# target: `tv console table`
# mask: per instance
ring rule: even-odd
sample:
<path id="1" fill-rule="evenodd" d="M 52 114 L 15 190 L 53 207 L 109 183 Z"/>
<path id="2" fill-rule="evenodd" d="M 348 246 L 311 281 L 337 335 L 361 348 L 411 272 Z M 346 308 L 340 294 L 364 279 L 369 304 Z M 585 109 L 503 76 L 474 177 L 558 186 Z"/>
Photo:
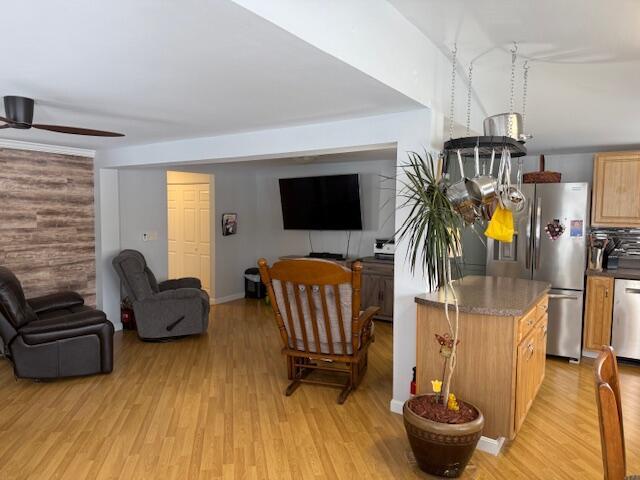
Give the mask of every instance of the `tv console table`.
<path id="1" fill-rule="evenodd" d="M 359 258 L 363 266 L 362 273 L 361 307 L 363 310 L 371 306 L 377 306 L 381 309 L 373 319 L 393 322 L 394 289 L 394 261 L 391 259 L 379 259 L 374 256 Z"/>
<path id="2" fill-rule="evenodd" d="M 345 258 L 338 260 L 339 259 L 319 258 L 313 258 L 306 255 L 287 255 L 279 257 L 280 260 L 295 259 L 300 259 L 323 260 L 333 262 L 338 264 L 347 268 L 351 268 L 352 263 L 359 259 L 356 257 L 351 257 Z"/>

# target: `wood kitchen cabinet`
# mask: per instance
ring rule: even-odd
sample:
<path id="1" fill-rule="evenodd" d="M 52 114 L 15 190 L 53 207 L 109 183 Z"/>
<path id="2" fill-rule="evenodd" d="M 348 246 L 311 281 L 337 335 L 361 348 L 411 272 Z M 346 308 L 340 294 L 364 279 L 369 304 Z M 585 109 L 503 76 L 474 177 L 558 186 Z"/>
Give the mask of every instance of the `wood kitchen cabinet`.
<path id="1" fill-rule="evenodd" d="M 590 350 L 600 350 L 602 345 L 610 345 L 613 307 L 614 278 L 601 276 L 587 276 L 587 283 L 584 334 L 584 348 Z"/>
<path id="2" fill-rule="evenodd" d="M 363 266 L 361 285 L 361 307 L 363 310 L 371 306 L 377 306 L 381 309 L 374 318 L 380 320 L 391 321 L 393 317 L 394 289 L 394 265 L 392 260 L 383 260 L 372 257 L 367 257 L 360 260 Z"/>
<path id="3" fill-rule="evenodd" d="M 640 151 L 614 152 L 599 153 L 595 155 L 594 164 L 592 211 L 592 225 L 598 227 L 635 227 L 640 226 Z"/>

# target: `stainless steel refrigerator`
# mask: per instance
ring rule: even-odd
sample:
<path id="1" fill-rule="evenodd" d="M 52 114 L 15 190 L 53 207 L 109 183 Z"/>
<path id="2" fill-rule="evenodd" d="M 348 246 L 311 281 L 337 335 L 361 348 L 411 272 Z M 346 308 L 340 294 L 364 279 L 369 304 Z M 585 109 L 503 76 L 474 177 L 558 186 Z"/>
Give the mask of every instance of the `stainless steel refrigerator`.
<path id="1" fill-rule="evenodd" d="M 487 238 L 487 275 L 531 279 L 549 282 L 552 288 L 549 295 L 547 353 L 579 361 L 581 356 L 585 273 L 587 258 L 587 234 L 589 230 L 589 185 L 585 183 L 557 183 L 553 184 L 526 184 L 521 188 L 527 200 L 525 208 L 514 220 L 516 232 L 512 243 L 503 243 Z"/>

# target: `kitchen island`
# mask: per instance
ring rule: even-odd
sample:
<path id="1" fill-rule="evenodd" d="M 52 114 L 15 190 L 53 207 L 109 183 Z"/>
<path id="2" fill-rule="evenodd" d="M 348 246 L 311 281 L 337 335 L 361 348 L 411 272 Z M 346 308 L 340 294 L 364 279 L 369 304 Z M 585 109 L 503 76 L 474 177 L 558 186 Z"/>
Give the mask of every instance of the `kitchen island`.
<path id="1" fill-rule="evenodd" d="M 498 453 L 505 438 L 513 440 L 521 426 L 544 378 L 546 347 L 548 292 L 550 285 L 546 282 L 500 277 L 468 276 L 452 282 L 459 307 L 459 341 L 456 367 L 451 390 L 459 399 L 471 402 L 481 410 L 485 418 L 484 436 L 484 449 Z M 442 288 L 437 291 L 416 297 L 417 317 L 416 381 L 418 393 L 431 393 L 431 379 L 442 379 L 444 359 L 439 353 L 440 345 L 434 335 L 449 332 L 444 310 L 448 299 L 450 320 L 454 321 L 453 291 Z"/>

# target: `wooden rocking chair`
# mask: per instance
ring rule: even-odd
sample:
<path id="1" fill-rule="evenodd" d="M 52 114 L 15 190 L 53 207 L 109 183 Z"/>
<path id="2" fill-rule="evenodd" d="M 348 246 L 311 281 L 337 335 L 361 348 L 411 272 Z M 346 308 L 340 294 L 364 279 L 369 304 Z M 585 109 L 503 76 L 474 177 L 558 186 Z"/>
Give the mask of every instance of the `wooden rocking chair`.
<path id="1" fill-rule="evenodd" d="M 267 287 L 268 293 L 283 343 L 282 353 L 287 359 L 288 377 L 291 382 L 284 393 L 289 396 L 303 383 L 317 384 L 341 388 L 337 401 L 341 405 L 353 389 L 357 388 L 366 371 L 368 359 L 368 348 L 374 339 L 372 318 L 380 307 L 371 307 L 360 313 L 361 262 L 354 262 L 351 270 L 329 261 L 302 258 L 278 261 L 270 268 L 265 259 L 260 259 L 258 263 L 262 281 Z M 314 369 L 347 375 L 346 383 L 328 382 L 306 378 Z"/>

